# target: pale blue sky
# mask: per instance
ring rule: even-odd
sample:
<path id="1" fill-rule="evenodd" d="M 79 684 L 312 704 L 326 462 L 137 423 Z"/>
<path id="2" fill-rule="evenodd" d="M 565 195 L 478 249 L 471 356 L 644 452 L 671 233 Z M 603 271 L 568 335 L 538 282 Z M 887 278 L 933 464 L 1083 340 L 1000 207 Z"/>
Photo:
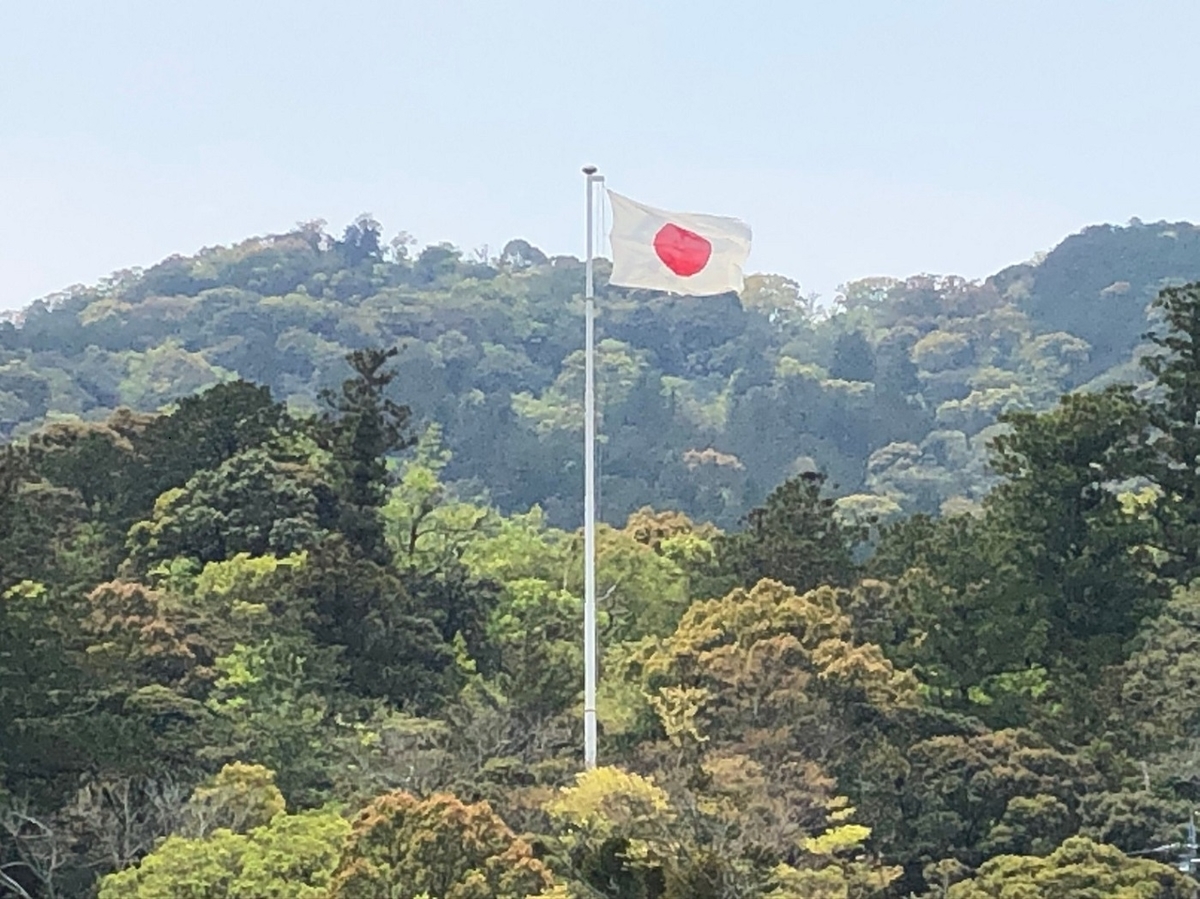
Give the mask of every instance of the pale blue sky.
<path id="1" fill-rule="evenodd" d="M 322 217 L 337 231 L 362 210 L 374 213 L 389 235 L 404 228 L 424 243 L 448 240 L 468 249 L 522 236 L 549 252 L 582 255 L 582 163 L 598 164 L 614 189 L 654 206 L 740 216 L 755 228 L 751 270 L 779 271 L 828 296 L 840 282 L 870 274 L 953 273 L 980 276 L 1031 256 L 1091 222 L 1200 218 L 1200 108 L 1195 41 L 1200 32 L 1200 5 L 1191 0 L 788 2 L 575 2 L 548 0 L 404 2 L 241 2 L 0 0 L 0 308 L 12 308 L 72 283 L 93 281 L 112 271 Z"/>

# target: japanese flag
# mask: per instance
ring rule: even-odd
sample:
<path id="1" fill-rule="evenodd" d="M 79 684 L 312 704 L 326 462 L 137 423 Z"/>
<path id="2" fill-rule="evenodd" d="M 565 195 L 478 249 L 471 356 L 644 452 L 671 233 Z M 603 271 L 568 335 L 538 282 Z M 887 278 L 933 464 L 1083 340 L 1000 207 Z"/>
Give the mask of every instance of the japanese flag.
<path id="1" fill-rule="evenodd" d="M 610 235 L 614 267 L 609 283 L 616 286 L 657 290 L 685 295 L 700 296 L 740 291 L 743 285 L 743 266 L 750 250 L 751 229 L 738 219 L 711 215 L 667 212 L 637 203 L 608 190 L 613 216 Z"/>

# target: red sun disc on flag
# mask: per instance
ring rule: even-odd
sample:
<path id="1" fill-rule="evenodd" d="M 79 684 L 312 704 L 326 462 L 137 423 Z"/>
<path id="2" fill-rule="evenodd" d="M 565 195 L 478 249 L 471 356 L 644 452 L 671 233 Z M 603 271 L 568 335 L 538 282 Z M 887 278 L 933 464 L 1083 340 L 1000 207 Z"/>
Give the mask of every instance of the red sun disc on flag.
<path id="1" fill-rule="evenodd" d="M 712 245 L 710 241 L 693 231 L 668 223 L 661 228 L 655 236 L 653 244 L 656 253 L 661 261 L 675 274 L 682 277 L 692 276 L 704 269 L 712 255 Z"/>

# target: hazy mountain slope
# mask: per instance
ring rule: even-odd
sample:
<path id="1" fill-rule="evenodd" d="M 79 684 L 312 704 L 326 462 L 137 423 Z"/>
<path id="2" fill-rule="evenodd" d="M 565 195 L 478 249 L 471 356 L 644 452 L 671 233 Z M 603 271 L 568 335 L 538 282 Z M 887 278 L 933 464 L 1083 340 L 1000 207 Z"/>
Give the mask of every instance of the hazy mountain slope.
<path id="1" fill-rule="evenodd" d="M 1128 227 L 1094 226 L 1067 238 L 1038 264 L 1009 267 L 992 278 L 1002 290 L 1011 291 L 1039 329 L 1049 331 L 1068 331 L 1088 341 L 1092 348 L 1090 362 L 1080 370 L 1081 377 L 1090 378 L 1124 361 L 1137 338 L 1145 329 L 1145 307 L 1163 286 L 1200 279 L 1200 229 L 1187 222 L 1144 224 L 1135 220 Z"/>
<path id="2" fill-rule="evenodd" d="M 673 299 L 607 288 L 599 265 L 602 514 L 615 521 L 643 504 L 677 508 L 728 526 L 787 474 L 814 464 L 828 471 L 849 509 L 886 515 L 905 509 L 936 509 L 948 500 L 977 499 L 987 489 L 986 446 L 994 416 L 1008 409 L 1049 406 L 1059 394 L 1126 364 L 1146 327 L 1145 305 L 1163 283 L 1200 277 L 1200 230 L 1190 224 L 1096 226 L 1069 238 L 1038 262 L 1011 267 L 979 284 L 951 278 L 872 279 L 850 285 L 832 315 L 815 315 L 793 283 L 777 276 L 754 276 L 741 298 Z M 12 322 L 0 323 L 0 433 L 19 436 L 49 416 L 103 417 L 120 405 L 150 410 L 219 380 L 243 377 L 263 383 L 298 408 L 311 408 L 319 390 L 345 377 L 345 352 L 368 345 L 399 345 L 400 393 L 423 420 L 440 422 L 455 457 L 446 475 L 482 487 L 506 511 L 541 504 L 556 523 L 572 524 L 580 515 L 582 358 L 581 263 L 570 257 L 551 258 L 516 240 L 495 260 L 468 259 L 449 246 L 431 246 L 414 255 L 402 240 L 384 247 L 378 224 L 364 217 L 335 239 L 316 225 L 160 263 L 35 303 Z"/>

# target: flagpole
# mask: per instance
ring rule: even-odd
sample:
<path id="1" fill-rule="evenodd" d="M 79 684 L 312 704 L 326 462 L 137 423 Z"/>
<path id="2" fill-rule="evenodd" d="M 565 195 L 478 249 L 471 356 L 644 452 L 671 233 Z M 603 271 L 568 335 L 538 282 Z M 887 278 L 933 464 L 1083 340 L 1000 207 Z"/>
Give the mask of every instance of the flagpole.
<path id="1" fill-rule="evenodd" d="M 594 185 L 604 180 L 593 166 L 587 166 L 582 169 L 586 177 L 586 219 L 585 310 L 585 381 L 584 438 L 585 446 L 584 557 L 584 745 L 585 767 L 590 770 L 597 764 L 597 716 L 596 703 L 597 681 L 596 587 L 595 580 L 595 407 L 594 384 L 594 321 L 595 313 L 593 273 Z"/>

